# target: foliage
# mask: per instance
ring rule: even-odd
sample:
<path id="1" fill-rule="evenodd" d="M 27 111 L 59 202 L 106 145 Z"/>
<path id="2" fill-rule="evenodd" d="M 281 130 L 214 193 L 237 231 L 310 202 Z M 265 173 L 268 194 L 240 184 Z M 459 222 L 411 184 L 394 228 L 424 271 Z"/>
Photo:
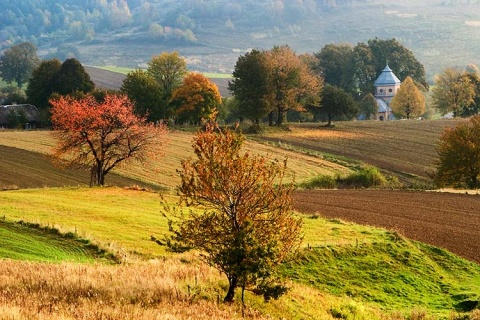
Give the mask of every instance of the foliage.
<path id="1" fill-rule="evenodd" d="M 412 51 L 403 46 L 396 38 L 385 40 L 377 38 L 368 40 L 368 46 L 373 53 L 376 69 L 376 75 L 380 74 L 387 63 L 401 81 L 403 81 L 408 75 L 417 83 L 424 87 L 423 89 L 428 90 L 429 86 L 425 74 L 425 70 L 422 64 L 417 60 Z"/>
<path id="2" fill-rule="evenodd" d="M 91 96 L 79 99 L 75 99 L 71 97 L 62 97 L 50 100 L 52 106 L 52 121 L 54 128 L 54 135 L 59 140 L 52 157 L 61 162 L 65 161 L 68 167 L 88 167 L 91 172 L 91 184 L 104 185 L 105 181 L 105 175 L 118 165 L 129 160 L 144 161 L 151 151 L 159 147 L 160 134 L 164 131 L 162 126 L 155 127 L 147 125 L 145 119 L 133 114 L 133 104 L 124 96 L 106 95 L 103 101 L 97 101 Z"/>
<path id="3" fill-rule="evenodd" d="M 288 46 L 275 47 L 265 53 L 267 66 L 269 73 L 269 92 L 267 96 L 268 102 L 277 111 L 277 117 L 276 126 L 282 126 L 287 110 L 305 110 L 305 105 L 314 106 L 318 106 L 320 99 L 323 80 L 312 72 L 304 61 Z"/>
<path id="4" fill-rule="evenodd" d="M 465 183 L 470 189 L 476 189 L 480 188 L 480 183 L 479 179 L 480 171 L 480 115 L 471 117 L 469 123 L 459 124 L 453 128 L 447 128 L 442 134 L 437 149 L 438 154 L 437 167 L 435 175 L 435 180 L 440 186 L 447 185 L 458 187 Z"/>
<path id="5" fill-rule="evenodd" d="M 55 76 L 58 75 L 62 65 L 60 61 L 56 59 L 46 60 L 41 61 L 38 67 L 33 70 L 32 76 L 29 80 L 27 89 L 26 91 L 29 103 L 34 105 L 40 109 L 48 109 L 49 105 L 48 102 L 52 93 L 54 92 L 54 87 L 52 82 Z"/>
<path id="6" fill-rule="evenodd" d="M 323 96 L 322 100 L 321 105 L 318 111 L 319 117 L 327 120 L 327 126 L 331 126 L 332 120 L 347 119 L 349 120 L 358 115 L 359 111 L 358 104 L 354 101 L 353 97 L 342 89 L 327 84 L 323 91 Z"/>
<path id="7" fill-rule="evenodd" d="M 426 89 L 428 89 L 424 67 L 418 61 L 410 50 L 406 48 L 395 39 L 383 40 L 377 38 L 369 40 L 367 44 L 363 43 L 358 43 L 354 48 L 349 44 L 329 44 L 323 47 L 320 52 L 314 54 L 319 59 L 317 68 L 325 78 L 325 82 L 331 85 L 344 89 L 345 91 L 355 95 L 364 96 L 372 91 L 375 77 L 381 73 L 387 62 L 401 80 L 409 76 L 419 83 Z"/>
<path id="8" fill-rule="evenodd" d="M 233 302 L 236 287 L 262 295 L 265 299 L 276 298 L 285 292 L 286 287 L 277 280 L 276 269 L 300 244 L 301 220 L 293 216 L 291 196 L 295 185 L 283 183 L 286 167 L 264 157 L 241 153 L 244 137 L 227 129 L 221 130 L 208 125 L 206 132 L 198 132 L 194 139 L 193 148 L 198 160 L 186 160 L 182 163 L 179 205 L 194 206 L 205 211 L 192 210 L 186 215 L 165 208 L 173 234 L 167 239 L 167 245 L 172 249 L 199 249 L 202 259 L 226 275 L 230 284 L 224 302 Z"/>
<path id="9" fill-rule="evenodd" d="M 364 167 L 346 176 L 334 175 L 336 176 L 320 175 L 306 182 L 299 185 L 301 187 L 307 189 L 333 189 L 337 188 L 341 189 L 358 188 L 384 187 L 389 184 L 386 178 L 377 168 L 368 166 L 369 167 Z"/>
<path id="10" fill-rule="evenodd" d="M 314 54 L 318 61 L 318 71 L 326 83 L 341 88 L 350 88 L 349 84 L 351 80 L 348 78 L 352 76 L 348 74 L 348 69 L 350 66 L 350 60 L 352 59 L 353 49 L 350 44 L 327 44 L 322 48 L 320 52 Z"/>
<path id="11" fill-rule="evenodd" d="M 160 86 L 148 72 L 138 69 L 128 73 L 122 84 L 121 91 L 129 97 L 135 105 L 134 110 L 136 114 L 142 117 L 147 117 L 148 121 L 154 122 L 163 119 L 167 119 L 166 110 L 166 103 L 163 98 Z"/>
<path id="12" fill-rule="evenodd" d="M 233 79 L 229 82 L 228 87 L 229 91 L 234 95 L 237 102 L 235 112 L 241 121 L 246 118 L 257 124 L 271 111 L 271 107 L 266 98 L 268 94 L 269 86 L 269 71 L 266 64 L 264 51 L 253 50 L 239 57 L 235 65 L 233 73 Z"/>
<path id="13" fill-rule="evenodd" d="M 33 71 L 39 63 L 39 59 L 37 55 L 37 49 L 31 42 L 25 42 L 15 45 L 6 50 L 0 58 L 0 77 L 11 85 L 14 81 L 20 89 L 29 79 Z"/>
<path id="14" fill-rule="evenodd" d="M 148 68 L 147 72 L 154 78 L 160 87 L 165 101 L 169 101 L 175 89 L 181 85 L 184 78 L 187 74 L 186 60 L 178 54 L 175 50 L 174 52 L 162 52 L 159 56 L 154 56 L 148 64 Z"/>
<path id="15" fill-rule="evenodd" d="M 460 115 L 465 107 L 469 106 L 473 101 L 475 93 L 475 89 L 466 73 L 454 68 L 447 68 L 441 74 L 436 76 L 435 85 L 432 91 L 432 98 L 435 108 L 444 115 L 450 112 L 453 112 L 454 117 Z"/>
<path id="16" fill-rule="evenodd" d="M 378 111 L 378 105 L 376 100 L 372 93 L 367 93 L 369 94 L 365 95 L 359 103 L 359 109 L 360 113 L 364 115 L 367 120 L 371 119 L 375 119 Z"/>
<path id="17" fill-rule="evenodd" d="M 461 117 L 466 117 L 474 115 L 480 113 L 480 72 L 478 72 L 478 68 L 475 65 L 467 67 L 467 71 L 466 76 L 474 87 L 475 92 L 473 100 L 469 105 L 464 107 L 461 113 Z"/>
<path id="18" fill-rule="evenodd" d="M 185 78 L 182 86 L 178 87 L 173 93 L 171 99 L 171 104 L 176 107 L 175 109 L 176 121 L 180 123 L 190 122 L 191 123 L 199 124 L 207 120 L 212 120 L 216 117 L 217 107 L 221 102 L 221 97 L 217 86 L 207 78 L 199 73 L 189 73 Z"/>
<path id="19" fill-rule="evenodd" d="M 64 61 L 59 69 L 53 77 L 51 84 L 52 86 L 51 90 L 56 93 L 63 95 L 67 95 L 72 94 L 76 92 L 85 93 L 92 92 L 95 86 L 89 75 L 81 64 L 76 58 L 71 58 Z"/>
<path id="20" fill-rule="evenodd" d="M 25 93 L 24 90 L 18 87 L 14 86 L 6 86 L 8 87 L 1 88 L 0 91 L 0 100 L 3 105 L 16 104 L 23 104 L 27 102 L 27 98 Z"/>
<path id="21" fill-rule="evenodd" d="M 423 95 L 414 83 L 411 77 L 407 76 L 400 86 L 400 87 L 391 101 L 390 106 L 395 114 L 404 117 L 408 119 L 418 117 L 422 115 L 425 111 L 425 99 Z"/>

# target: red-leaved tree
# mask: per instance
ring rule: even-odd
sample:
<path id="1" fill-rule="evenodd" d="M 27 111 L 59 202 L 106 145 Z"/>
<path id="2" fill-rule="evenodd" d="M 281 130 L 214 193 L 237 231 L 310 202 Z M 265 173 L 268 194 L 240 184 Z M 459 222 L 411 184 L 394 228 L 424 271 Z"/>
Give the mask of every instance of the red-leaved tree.
<path id="1" fill-rule="evenodd" d="M 145 118 L 139 117 L 133 113 L 133 103 L 125 96 L 108 94 L 100 101 L 89 95 L 84 98 L 78 99 L 70 97 L 59 97 L 50 101 L 52 107 L 51 111 L 52 115 L 53 133 L 58 142 L 53 153 L 54 161 L 71 168 L 88 168 L 91 172 L 91 178 L 90 185 L 104 185 L 106 175 L 119 164 L 132 160 L 143 162 L 149 155 L 154 153 L 162 144 L 162 138 L 166 131 L 164 126 L 155 126 L 147 123 Z"/>

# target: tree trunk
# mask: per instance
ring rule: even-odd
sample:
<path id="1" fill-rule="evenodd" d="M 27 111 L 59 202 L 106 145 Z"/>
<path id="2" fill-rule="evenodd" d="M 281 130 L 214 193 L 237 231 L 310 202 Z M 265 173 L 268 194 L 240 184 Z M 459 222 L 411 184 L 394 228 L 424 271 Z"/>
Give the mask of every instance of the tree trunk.
<path id="1" fill-rule="evenodd" d="M 269 126 L 273 126 L 273 111 L 272 111 L 268 114 Z"/>
<path id="2" fill-rule="evenodd" d="M 229 278 L 229 288 L 227 294 L 224 299 L 225 304 L 226 303 L 230 303 L 234 301 L 235 290 L 238 284 L 238 280 L 237 276 L 232 276 L 230 277 Z"/>
<path id="3" fill-rule="evenodd" d="M 285 114 L 285 109 L 284 111 L 283 107 L 279 107 L 278 109 L 277 120 L 277 126 L 281 126 L 284 122 L 286 113 Z"/>

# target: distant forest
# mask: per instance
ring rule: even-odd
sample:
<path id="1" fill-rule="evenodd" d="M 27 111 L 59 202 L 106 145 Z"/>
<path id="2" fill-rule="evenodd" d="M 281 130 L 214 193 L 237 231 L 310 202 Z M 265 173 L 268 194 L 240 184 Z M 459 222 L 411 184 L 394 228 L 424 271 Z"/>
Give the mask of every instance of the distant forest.
<path id="1" fill-rule="evenodd" d="M 47 38 L 64 37 L 74 40 L 94 41 L 96 34 L 117 30 L 126 27 L 137 27 L 145 30 L 151 38 L 163 37 L 167 40 L 196 42 L 195 31 L 205 24 L 216 24 L 221 23 L 231 27 L 278 27 L 302 23 L 307 19 L 315 18 L 319 13 L 326 12 L 337 6 L 363 4 L 368 0 L 319 0 L 291 1 L 287 0 L 267 1 L 245 0 L 187 0 L 183 1 L 163 0 L 87 0 L 80 2 L 73 0 L 50 1 L 46 0 L 17 0 L 3 3 L 0 15 L 0 46 L 4 48 L 19 40 L 24 41 L 41 42 Z"/>
<path id="2" fill-rule="evenodd" d="M 36 45 L 42 58 L 56 57 L 62 60 L 69 57 L 74 57 L 90 65 L 113 65 L 131 67 L 141 66 L 154 55 L 164 51 L 179 50 L 197 70 L 230 73 L 239 55 L 253 48 L 268 49 L 275 45 L 289 45 L 298 52 L 316 53 L 325 45 L 331 43 L 349 43 L 353 45 L 377 37 L 383 39 L 396 38 L 414 53 L 425 66 L 430 77 L 446 66 L 464 66 L 470 63 L 480 64 L 480 43 L 476 42 L 480 28 L 480 0 L 409 0 L 395 1 L 363 0 L 119 0 L 16 0 L 3 2 L 0 14 L 0 51 L 20 42 L 27 41 Z"/>

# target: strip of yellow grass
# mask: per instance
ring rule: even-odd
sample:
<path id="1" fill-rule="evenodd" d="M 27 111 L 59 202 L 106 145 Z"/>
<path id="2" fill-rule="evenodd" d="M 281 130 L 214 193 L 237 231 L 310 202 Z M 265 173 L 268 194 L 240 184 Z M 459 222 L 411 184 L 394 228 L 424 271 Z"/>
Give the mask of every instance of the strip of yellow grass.
<path id="1" fill-rule="evenodd" d="M 237 303 L 228 305 L 221 302 L 225 293 L 226 281 L 217 271 L 184 255 L 181 259 L 175 258 L 116 266 L 98 265 L 84 265 L 68 263 L 58 264 L 46 264 L 4 260 L 0 260 L 0 313 L 3 319 L 189 319 L 242 319 L 240 297 L 237 295 Z M 317 290 L 290 282 L 291 291 L 286 295 L 267 304 L 260 298 L 247 293 L 245 315 L 249 319 L 334 319 L 328 311 L 343 306 L 354 307 L 364 319 L 387 319 L 378 309 L 356 303 L 348 298 L 340 298 L 321 293 Z"/>

